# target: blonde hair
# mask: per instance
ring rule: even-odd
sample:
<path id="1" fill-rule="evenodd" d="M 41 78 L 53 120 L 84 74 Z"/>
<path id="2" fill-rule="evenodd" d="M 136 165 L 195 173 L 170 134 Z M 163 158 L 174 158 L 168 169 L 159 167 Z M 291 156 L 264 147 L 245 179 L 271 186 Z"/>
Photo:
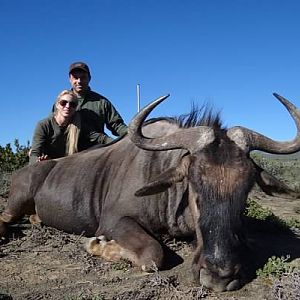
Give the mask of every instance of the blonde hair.
<path id="1" fill-rule="evenodd" d="M 66 147 L 66 155 L 70 155 L 75 153 L 78 152 L 78 144 L 81 128 L 81 118 L 79 113 L 75 112 L 70 123 L 68 125 L 66 130 L 67 134 Z M 56 104 L 60 101 L 62 96 L 66 95 L 70 95 L 75 103 L 78 104 L 78 99 L 76 95 L 73 91 L 69 90 L 64 90 L 57 96 L 56 103 Z M 56 113 L 57 109 L 55 104 L 55 112 L 53 113 Z"/>

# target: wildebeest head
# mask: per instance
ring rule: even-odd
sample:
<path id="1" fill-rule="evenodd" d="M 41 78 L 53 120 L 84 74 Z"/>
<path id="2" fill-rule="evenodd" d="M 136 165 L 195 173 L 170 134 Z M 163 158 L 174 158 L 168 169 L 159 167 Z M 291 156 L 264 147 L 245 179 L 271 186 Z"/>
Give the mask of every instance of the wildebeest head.
<path id="1" fill-rule="evenodd" d="M 197 126 L 189 128 L 181 128 L 172 134 L 157 138 L 148 138 L 142 135 L 142 124 L 154 107 L 164 100 L 167 96 L 162 97 L 156 100 L 143 109 L 133 120 L 129 126 L 129 137 L 136 146 L 145 150 L 162 151 L 176 149 L 185 149 L 189 152 L 183 156 L 179 164 L 159 175 L 155 181 L 151 182 L 136 192 L 137 196 L 156 194 L 165 190 L 177 182 L 187 179 L 189 187 L 189 207 L 193 218 L 197 240 L 197 248 L 193 262 L 193 272 L 196 279 L 202 284 L 217 291 L 225 291 L 240 288 L 243 271 L 243 257 L 245 246 L 242 231 L 242 215 L 244 211 L 247 197 L 255 182 L 261 182 L 263 178 L 258 178 L 261 174 L 249 155 L 250 151 L 255 150 L 278 154 L 289 154 L 300 150 L 300 113 L 295 106 L 281 96 L 273 94 L 287 109 L 297 124 L 297 136 L 293 141 L 285 142 L 278 142 L 246 128 L 240 127 L 233 127 L 226 130 L 218 126 Z"/>

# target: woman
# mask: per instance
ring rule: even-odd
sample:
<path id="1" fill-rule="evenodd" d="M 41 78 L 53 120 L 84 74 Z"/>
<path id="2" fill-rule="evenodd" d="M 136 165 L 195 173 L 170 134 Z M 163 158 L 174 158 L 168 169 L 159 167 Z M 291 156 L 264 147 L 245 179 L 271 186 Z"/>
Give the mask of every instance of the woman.
<path id="1" fill-rule="evenodd" d="M 78 103 L 77 96 L 72 91 L 64 90 L 59 94 L 55 103 L 55 110 L 53 115 L 38 122 L 34 133 L 30 155 L 30 163 L 34 163 L 38 161 L 57 158 L 73 154 L 77 152 L 85 149 L 97 143 L 106 143 L 110 141 L 110 138 L 103 134 L 100 135 L 94 131 L 82 127 L 81 117 L 80 112 L 76 112 L 76 108 Z"/>

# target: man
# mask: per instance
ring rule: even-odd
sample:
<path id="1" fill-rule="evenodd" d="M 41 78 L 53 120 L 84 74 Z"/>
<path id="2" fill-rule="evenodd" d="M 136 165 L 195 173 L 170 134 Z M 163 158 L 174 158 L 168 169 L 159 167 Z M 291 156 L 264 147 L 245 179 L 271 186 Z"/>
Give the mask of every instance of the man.
<path id="1" fill-rule="evenodd" d="M 81 113 L 82 121 L 94 131 L 94 139 L 95 143 L 107 143 L 113 140 L 111 138 L 104 134 L 104 126 L 111 131 L 113 135 L 118 136 L 124 135 L 127 131 L 127 127 L 119 113 L 107 98 L 91 90 L 89 84 L 91 77 L 90 71 L 88 65 L 82 62 L 75 62 L 70 65 L 69 72 L 69 78 L 73 91 L 78 97 L 78 109 Z"/>

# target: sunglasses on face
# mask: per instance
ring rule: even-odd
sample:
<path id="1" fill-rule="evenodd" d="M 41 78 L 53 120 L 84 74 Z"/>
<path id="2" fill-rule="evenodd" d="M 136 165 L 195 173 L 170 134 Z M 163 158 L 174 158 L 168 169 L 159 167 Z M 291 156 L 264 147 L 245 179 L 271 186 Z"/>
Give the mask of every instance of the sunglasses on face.
<path id="1" fill-rule="evenodd" d="M 74 108 L 78 107 L 77 106 L 77 103 L 73 101 L 72 101 L 63 100 L 59 101 L 59 104 L 63 107 L 64 107 L 68 104 L 66 103 L 69 103 L 69 107 Z"/>

